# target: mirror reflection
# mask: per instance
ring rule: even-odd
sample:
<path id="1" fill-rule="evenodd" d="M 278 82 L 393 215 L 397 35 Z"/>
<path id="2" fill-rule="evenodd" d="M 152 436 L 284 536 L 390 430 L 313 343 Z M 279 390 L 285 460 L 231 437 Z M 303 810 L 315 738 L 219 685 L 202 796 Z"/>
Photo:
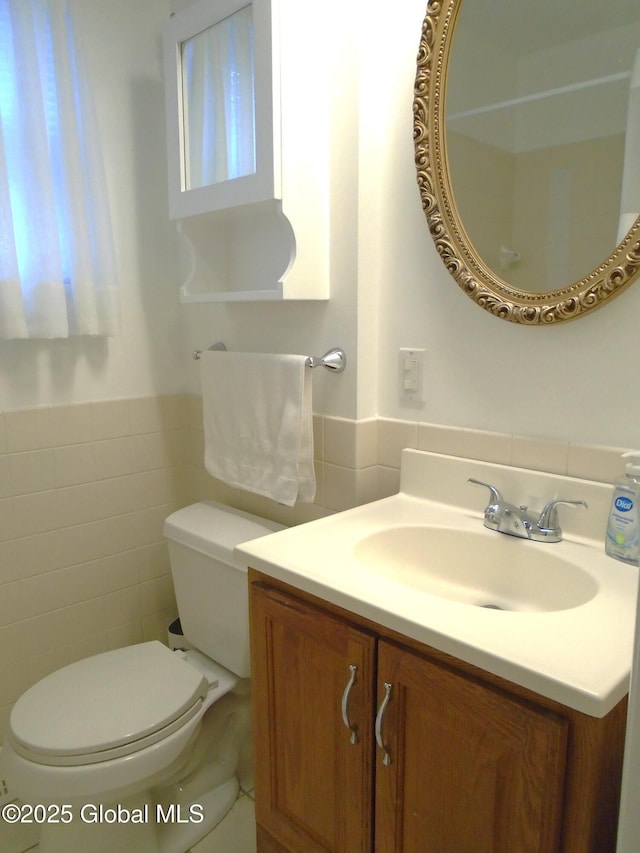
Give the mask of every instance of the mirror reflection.
<path id="1" fill-rule="evenodd" d="M 640 212 L 640 10 L 639 0 L 616 0 L 596 5 L 589 0 L 539 0 L 535 4 L 510 0 L 461 0 L 448 62 L 445 96 L 445 136 L 451 192 L 465 233 L 481 260 L 501 279 L 521 291 L 540 293 L 559 289 L 586 276 L 609 256 L 631 229 Z"/>
<path id="2" fill-rule="evenodd" d="M 183 125 L 184 190 L 195 189 L 256 173 L 254 62 L 252 8 L 248 5 L 182 43 L 181 50 Z"/>

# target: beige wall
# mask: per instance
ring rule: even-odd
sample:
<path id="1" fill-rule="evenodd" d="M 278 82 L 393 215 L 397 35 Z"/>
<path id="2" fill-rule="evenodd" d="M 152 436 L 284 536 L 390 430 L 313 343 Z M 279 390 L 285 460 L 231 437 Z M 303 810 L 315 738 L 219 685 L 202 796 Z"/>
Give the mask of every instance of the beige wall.
<path id="1" fill-rule="evenodd" d="M 502 245 L 509 247 L 515 246 L 513 236 L 513 214 L 514 208 L 513 187 L 515 178 L 517 158 L 509 152 L 469 137 L 463 134 L 447 132 L 447 145 L 451 167 L 451 177 L 454 200 L 462 221 L 473 226 L 469 231 L 469 238 L 481 259 L 494 270 L 500 270 L 500 249 Z"/>
<path id="2" fill-rule="evenodd" d="M 551 290 L 579 280 L 602 262 L 616 247 L 621 194 L 621 168 L 624 150 L 624 136 L 619 135 L 517 154 L 515 158 L 515 186 L 513 203 L 515 211 L 525 211 L 529 216 L 516 216 L 510 239 L 522 258 L 509 272 L 509 281 L 517 287 L 523 282 L 539 282 L 538 290 Z"/>
<path id="3" fill-rule="evenodd" d="M 615 249 L 621 190 L 621 167 L 624 149 L 624 136 L 616 136 L 514 154 L 464 135 L 448 132 L 447 139 L 454 199 L 462 220 L 469 228 L 469 237 L 481 259 L 505 278 L 513 286 L 538 292 L 559 288 L 578 280 L 600 264 Z M 517 251 L 521 260 L 507 268 L 501 265 L 500 246 Z"/>

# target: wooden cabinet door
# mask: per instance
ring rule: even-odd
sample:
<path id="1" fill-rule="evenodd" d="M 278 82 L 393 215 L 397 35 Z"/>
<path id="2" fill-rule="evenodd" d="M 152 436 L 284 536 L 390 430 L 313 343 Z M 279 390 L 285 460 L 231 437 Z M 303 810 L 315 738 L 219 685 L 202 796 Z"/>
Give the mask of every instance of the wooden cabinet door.
<path id="1" fill-rule="evenodd" d="M 385 699 L 385 683 L 390 685 L 390 694 L 378 735 L 388 750 L 390 764 L 383 763 L 383 750 L 377 749 L 376 765 L 375 853 L 535 853 L 551 853 L 560 849 L 561 823 L 568 726 L 566 719 L 520 701 L 390 643 L 380 641 L 378 652 L 378 701 Z"/>
<path id="2" fill-rule="evenodd" d="M 258 583 L 251 586 L 252 664 L 256 778 L 256 821 L 291 853 L 370 853 L 372 847 L 373 697 L 376 638 L 312 606 Z M 354 734 L 343 722 L 343 698 L 353 675 L 353 679 L 344 710 Z"/>

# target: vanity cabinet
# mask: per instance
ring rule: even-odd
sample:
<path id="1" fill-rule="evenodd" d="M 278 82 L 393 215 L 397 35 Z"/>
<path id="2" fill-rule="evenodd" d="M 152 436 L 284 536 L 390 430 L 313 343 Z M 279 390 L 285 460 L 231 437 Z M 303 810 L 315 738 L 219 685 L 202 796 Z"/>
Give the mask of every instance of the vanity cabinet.
<path id="1" fill-rule="evenodd" d="M 561 807 L 568 728 L 567 722 L 557 715 L 519 701 L 382 639 L 378 651 L 378 702 L 384 701 L 380 688 L 390 684 L 390 701 L 382 718 L 381 737 L 385 749 L 376 749 L 375 822 L 375 853 L 410 851 L 425 853 L 492 853 L 496 851 L 537 851 L 549 853 L 560 849 Z"/>
<path id="2" fill-rule="evenodd" d="M 614 850 L 624 731 L 624 702 L 601 721 L 545 699 L 252 571 L 250 582 L 258 853 L 534 853 L 603 853 Z"/>
<path id="3" fill-rule="evenodd" d="M 289 852 L 319 853 L 326 850 L 354 853 L 371 850 L 373 811 L 371 781 L 373 773 L 373 723 L 371 707 L 376 651 L 375 636 L 279 591 L 259 586 L 252 588 L 252 671 L 254 706 L 256 795 L 256 818 Z M 357 667 L 345 710 L 354 726 L 353 733 L 342 724 L 341 700 L 351 676 L 350 666 Z"/>

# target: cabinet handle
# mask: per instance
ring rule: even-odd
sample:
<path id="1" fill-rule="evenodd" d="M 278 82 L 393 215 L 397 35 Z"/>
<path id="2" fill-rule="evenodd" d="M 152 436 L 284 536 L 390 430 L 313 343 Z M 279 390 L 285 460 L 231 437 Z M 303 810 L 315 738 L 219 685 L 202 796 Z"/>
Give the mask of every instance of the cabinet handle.
<path id="1" fill-rule="evenodd" d="M 342 696 L 341 709 L 342 719 L 345 727 L 351 731 L 350 739 L 350 743 L 354 745 L 358 744 L 357 724 L 351 724 L 349 720 L 348 711 L 348 702 L 351 689 L 355 682 L 357 670 L 357 666 L 352 664 L 348 666 L 351 674 Z"/>
<path id="2" fill-rule="evenodd" d="M 381 703 L 376 716 L 375 725 L 375 733 L 376 741 L 380 749 L 384 752 L 383 763 L 386 767 L 391 764 L 391 758 L 389 750 L 383 740 L 382 729 L 384 713 L 391 697 L 392 684 L 388 682 L 384 682 L 385 696 Z"/>

